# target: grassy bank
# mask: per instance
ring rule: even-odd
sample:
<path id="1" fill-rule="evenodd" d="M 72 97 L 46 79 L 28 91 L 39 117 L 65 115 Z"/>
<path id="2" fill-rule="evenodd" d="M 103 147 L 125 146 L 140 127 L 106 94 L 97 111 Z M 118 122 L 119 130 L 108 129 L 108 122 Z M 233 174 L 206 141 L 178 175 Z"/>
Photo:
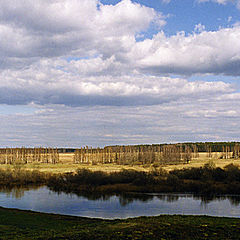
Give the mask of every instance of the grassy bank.
<path id="1" fill-rule="evenodd" d="M 81 239 L 145 239 L 231 239 L 239 239 L 240 233 L 240 219 L 230 218 L 221 218 L 202 216 L 182 216 L 178 215 L 172 216 L 164 215 L 156 217 L 144 217 L 121 220 L 106 220 L 75 217 L 38 213 L 27 211 L 13 210 L 0 208 L 0 239 Z"/>

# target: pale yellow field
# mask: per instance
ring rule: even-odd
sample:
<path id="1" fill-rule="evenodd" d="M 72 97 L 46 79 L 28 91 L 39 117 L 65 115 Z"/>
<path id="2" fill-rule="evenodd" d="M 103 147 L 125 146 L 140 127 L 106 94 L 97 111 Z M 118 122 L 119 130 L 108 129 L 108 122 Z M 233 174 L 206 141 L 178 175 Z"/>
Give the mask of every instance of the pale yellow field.
<path id="1" fill-rule="evenodd" d="M 148 171 L 153 169 L 153 166 L 149 165 L 144 166 L 142 165 L 136 165 L 132 166 L 128 165 L 104 164 L 90 165 L 92 164 L 73 164 L 73 153 L 65 153 L 60 155 L 60 162 L 56 164 L 36 163 L 30 163 L 25 165 L 21 165 L 21 168 L 32 170 L 37 170 L 45 172 L 60 173 L 69 172 L 73 172 L 80 168 L 86 168 L 95 171 L 99 170 L 109 172 L 119 171 L 123 169 L 132 169 L 140 171 Z M 208 158 L 206 153 L 200 153 L 198 158 L 194 159 L 188 164 L 184 164 L 170 165 L 162 166 L 162 168 L 168 171 L 175 169 L 178 169 L 194 167 L 200 167 L 207 163 L 211 161 L 218 167 L 223 167 L 227 165 L 232 163 L 240 166 L 240 159 L 218 159 L 219 153 L 213 153 L 213 157 L 210 159 Z M 13 168 L 17 166 L 9 165 L 0 165 L 1 169 Z"/>
<path id="2" fill-rule="evenodd" d="M 199 153 L 199 158 L 193 159 L 192 160 L 189 164 L 168 165 L 163 167 L 164 169 L 169 171 L 174 169 L 178 169 L 196 167 L 200 167 L 209 162 L 209 161 L 213 162 L 216 166 L 216 167 L 220 167 L 222 168 L 227 165 L 230 164 L 240 165 L 240 159 L 219 159 L 220 153 L 212 153 L 212 155 L 213 155 L 211 159 L 207 157 L 207 153 Z"/>

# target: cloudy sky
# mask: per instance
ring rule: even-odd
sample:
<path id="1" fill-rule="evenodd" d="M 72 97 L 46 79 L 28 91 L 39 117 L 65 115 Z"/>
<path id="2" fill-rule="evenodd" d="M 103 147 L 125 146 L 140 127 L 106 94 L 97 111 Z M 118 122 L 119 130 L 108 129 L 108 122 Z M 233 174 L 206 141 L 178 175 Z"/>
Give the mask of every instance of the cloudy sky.
<path id="1" fill-rule="evenodd" d="M 198 141 L 240 141 L 240 28 L 240 0 L 93 0 L 0 0 L 0 147 L 11 146 L 57 146 L 61 147 L 100 146 L 118 144 L 129 144 Z"/>

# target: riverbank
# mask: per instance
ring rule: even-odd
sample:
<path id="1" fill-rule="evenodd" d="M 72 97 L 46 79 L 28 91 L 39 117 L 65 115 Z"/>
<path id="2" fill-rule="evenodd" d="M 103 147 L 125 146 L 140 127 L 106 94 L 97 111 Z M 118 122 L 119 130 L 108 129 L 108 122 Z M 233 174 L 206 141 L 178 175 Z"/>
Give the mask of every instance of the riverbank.
<path id="1" fill-rule="evenodd" d="M 224 167 L 223 169 L 215 167 L 211 162 L 199 168 L 192 168 L 175 170 L 168 172 L 161 168 L 155 169 L 150 172 L 130 170 L 123 170 L 118 172 L 108 173 L 101 171 L 91 171 L 87 169 L 80 169 L 75 172 L 77 173 L 60 174 L 51 176 L 47 181 L 47 185 L 52 190 L 78 194 L 95 192 L 96 193 L 120 193 L 129 192 L 162 193 L 171 193 L 175 192 L 186 193 L 192 193 L 208 195 L 225 194 L 240 194 L 240 169 L 238 166 L 231 164 Z"/>
<path id="2" fill-rule="evenodd" d="M 36 170 L 32 171 L 19 168 L 0 170 L 0 187 L 6 188 L 18 186 L 39 186 L 46 185 L 52 190 L 59 192 L 62 191 L 68 193 L 82 194 L 95 192 L 100 194 L 113 193 L 113 194 L 130 192 L 151 193 L 171 193 L 175 192 L 182 193 L 191 193 L 208 195 L 231 194 L 240 194 L 240 169 L 238 165 L 229 164 L 223 168 L 216 167 L 213 163 L 209 162 L 202 167 L 196 168 L 189 168 L 170 171 L 168 172 L 160 167 L 161 168 L 155 168 L 150 171 L 123 170 L 115 172 L 93 171 L 86 169 L 79 169 L 75 172 L 59 174 L 45 173 Z"/>
<path id="3" fill-rule="evenodd" d="M 0 208 L 0 239 L 4 240 L 7 239 L 66 239 L 121 239 L 191 239 L 239 239 L 240 233 L 240 219 L 234 218 L 225 218 L 202 216 L 198 216 L 164 215 L 156 217 L 145 217 L 133 218 L 122 220 L 105 220 L 49 214 L 35 212 Z"/>

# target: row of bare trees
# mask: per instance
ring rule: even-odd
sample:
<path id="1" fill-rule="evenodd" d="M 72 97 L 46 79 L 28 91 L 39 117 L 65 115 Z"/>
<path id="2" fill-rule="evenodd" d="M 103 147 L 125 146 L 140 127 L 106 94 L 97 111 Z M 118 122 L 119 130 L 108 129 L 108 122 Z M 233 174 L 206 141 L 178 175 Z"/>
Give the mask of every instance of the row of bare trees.
<path id="1" fill-rule="evenodd" d="M 114 163 L 122 165 L 127 164 L 150 164 L 154 163 L 165 164 L 169 164 L 188 163 L 194 158 L 198 158 L 199 156 L 198 147 L 194 144 L 191 145 L 187 144 L 167 144 L 165 145 L 152 145 L 130 146 L 117 146 L 101 148 L 94 149 L 89 147 L 85 147 L 75 150 L 74 157 L 74 163 L 89 163 L 93 164 L 98 163 Z M 236 143 L 231 149 L 228 145 L 222 147 L 222 152 L 212 152 L 211 146 L 206 144 L 205 149 L 208 158 L 235 159 L 240 158 L 240 145 Z"/>
<path id="2" fill-rule="evenodd" d="M 198 158 L 199 156 L 198 148 L 196 145 L 182 144 L 168 144 L 164 145 L 151 145 L 129 146 L 111 146 L 103 148 L 81 147 L 83 148 L 75 149 L 72 161 L 77 164 L 95 164 L 100 163 L 102 164 L 113 163 L 121 165 L 130 164 L 151 164 L 156 163 L 164 165 L 164 164 L 168 164 L 189 163 L 192 158 Z M 0 149 L 0 164 L 29 163 L 50 163 L 54 164 L 59 162 L 59 155 L 60 149 L 46 148 L 4 148 Z M 213 153 L 210 145 L 205 146 L 206 153 L 208 158 L 218 157 L 224 159 L 234 158 L 236 159 L 240 157 L 240 144 L 236 144 L 231 148 L 228 146 L 222 146 L 222 153 Z"/>
<path id="3" fill-rule="evenodd" d="M 210 146 L 206 146 L 207 157 L 209 158 L 213 158 L 213 157 L 217 158 L 226 159 L 232 159 L 230 158 L 238 159 L 240 156 L 240 146 L 239 144 L 235 144 L 232 148 L 231 150 L 230 146 L 222 146 L 222 152 L 221 152 L 219 157 L 215 151 L 215 156 L 214 156 Z"/>
<path id="4" fill-rule="evenodd" d="M 21 147 L 23 148 L 8 148 L 0 149 L 0 163 L 3 164 L 11 164 L 20 163 L 24 164 L 29 163 L 50 163 L 54 164 L 58 162 L 59 162 L 59 154 L 57 149 L 49 148 L 27 148 Z"/>
<path id="5" fill-rule="evenodd" d="M 92 163 L 90 164 L 99 163 L 114 163 L 122 165 L 127 164 L 150 164 L 154 163 L 167 164 L 174 164 L 183 162 L 187 163 L 194 157 L 198 157 L 197 150 L 196 148 L 192 149 L 190 146 L 172 144 L 171 145 L 157 146 L 124 146 L 106 147 L 102 149 L 98 148 L 96 149 L 85 147 L 80 149 L 76 149 L 74 155 L 74 163 Z"/>

